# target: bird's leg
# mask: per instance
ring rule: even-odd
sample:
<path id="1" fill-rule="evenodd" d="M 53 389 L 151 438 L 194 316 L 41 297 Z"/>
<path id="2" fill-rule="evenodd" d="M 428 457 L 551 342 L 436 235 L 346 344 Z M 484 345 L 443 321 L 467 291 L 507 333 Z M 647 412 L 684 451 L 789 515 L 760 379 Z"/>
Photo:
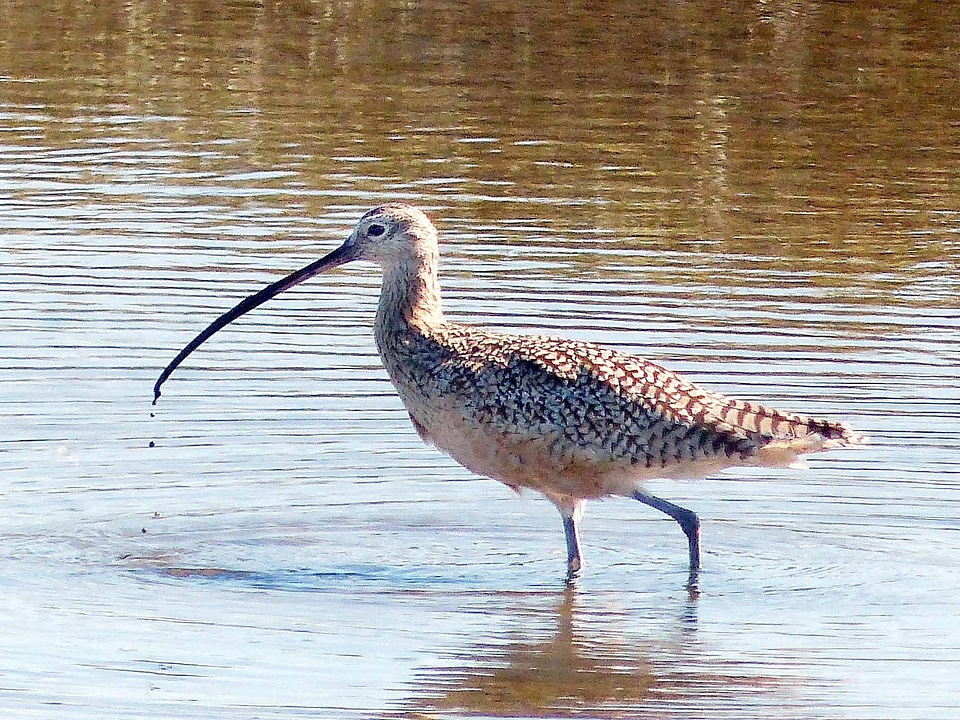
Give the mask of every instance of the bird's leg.
<path id="1" fill-rule="evenodd" d="M 579 572 L 582 566 L 582 557 L 579 539 L 579 522 L 583 515 L 584 501 L 580 501 L 557 503 L 557 507 L 561 514 L 564 528 L 567 552 L 567 579 L 572 580 Z"/>
<path id="2" fill-rule="evenodd" d="M 659 498 L 637 490 L 631 497 L 666 514 L 677 522 L 687 537 L 689 548 L 689 561 L 691 577 L 700 569 L 700 520 L 694 512 Z"/>
<path id="3" fill-rule="evenodd" d="M 572 578 L 577 575 L 582 565 L 582 557 L 579 544 L 579 532 L 577 520 L 572 516 L 563 516 L 563 522 L 565 534 L 567 550 L 567 574 L 568 578 Z"/>

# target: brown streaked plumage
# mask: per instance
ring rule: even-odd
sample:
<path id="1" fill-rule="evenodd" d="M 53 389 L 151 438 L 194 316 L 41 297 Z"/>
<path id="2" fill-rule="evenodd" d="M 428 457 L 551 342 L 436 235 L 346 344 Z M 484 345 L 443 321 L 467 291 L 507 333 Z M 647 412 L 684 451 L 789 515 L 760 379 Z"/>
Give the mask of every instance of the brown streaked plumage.
<path id="1" fill-rule="evenodd" d="M 388 204 L 366 212 L 342 247 L 241 302 L 200 333 L 165 369 L 155 385 L 155 403 L 163 382 L 194 349 L 228 323 L 299 282 L 352 260 L 371 260 L 383 269 L 383 285 L 375 322 L 375 337 L 382 361 L 420 436 L 477 474 L 494 478 L 516 489 L 533 488 L 556 504 L 564 521 L 570 577 L 582 567 L 578 528 L 585 500 L 609 496 L 630 496 L 675 518 L 687 536 L 691 574 L 700 567 L 699 520 L 693 512 L 646 493 L 641 484 L 649 478 L 701 477 L 735 465 L 785 466 L 794 463 L 800 455 L 860 443 L 864 439 L 842 424 L 767 408 L 709 391 L 650 361 L 591 343 L 549 337 L 509 335 L 447 321 L 443 315 L 437 276 L 438 246 L 436 230 L 425 214 L 409 205 Z"/>

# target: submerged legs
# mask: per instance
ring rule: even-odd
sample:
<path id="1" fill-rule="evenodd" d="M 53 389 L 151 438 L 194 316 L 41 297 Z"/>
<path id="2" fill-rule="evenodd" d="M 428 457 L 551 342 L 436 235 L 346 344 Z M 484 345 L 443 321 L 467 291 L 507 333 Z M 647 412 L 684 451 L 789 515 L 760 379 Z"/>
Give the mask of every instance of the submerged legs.
<path id="1" fill-rule="evenodd" d="M 695 583 L 700 566 L 700 520 L 694 512 L 662 499 L 638 490 L 631 497 L 666 514 L 677 522 L 688 539 L 690 582 Z M 579 527 L 586 502 L 565 496 L 557 497 L 549 497 L 557 507 L 562 517 L 567 551 L 567 581 L 571 580 L 577 576 L 582 566 L 583 562 L 580 546 Z"/>
<path id="2" fill-rule="evenodd" d="M 581 500 L 568 503 L 555 501 L 562 517 L 567 551 L 567 579 L 571 580 L 577 575 L 582 566 L 582 558 L 579 539 L 579 522 L 582 517 L 585 502 Z"/>
<path id="3" fill-rule="evenodd" d="M 571 578 L 578 573 L 582 565 L 582 557 L 579 544 L 579 530 L 577 520 L 573 517 L 564 516 L 563 519 L 567 550 L 567 562 L 568 566 L 567 573 L 568 578 Z"/>
<path id="4" fill-rule="evenodd" d="M 697 515 L 691 511 L 669 502 L 637 490 L 631 497 L 666 514 L 677 522 L 687 537 L 689 549 L 689 562 L 691 575 L 695 573 L 700 569 L 700 546 L 699 542 L 700 530 L 700 521 Z"/>

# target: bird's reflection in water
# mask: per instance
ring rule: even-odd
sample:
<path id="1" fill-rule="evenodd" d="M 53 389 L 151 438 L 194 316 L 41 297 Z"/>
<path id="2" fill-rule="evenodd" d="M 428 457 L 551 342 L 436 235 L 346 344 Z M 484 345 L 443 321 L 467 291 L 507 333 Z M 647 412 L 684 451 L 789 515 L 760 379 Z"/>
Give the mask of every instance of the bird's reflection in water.
<path id="1" fill-rule="evenodd" d="M 792 693 L 784 692 L 791 683 L 786 677 L 772 677 L 760 668 L 705 656 L 696 637 L 696 594 L 681 605 L 665 640 L 630 639 L 628 613 L 607 608 L 580 610 L 575 587 L 566 587 L 557 606 L 543 606 L 541 594 L 531 604 L 529 595 L 517 612 L 542 617 L 555 612 L 557 628 L 550 638 L 540 641 L 523 639 L 524 631 L 511 632 L 451 654 L 447 664 L 421 671 L 414 682 L 414 693 L 398 716 L 405 718 L 454 717 L 582 717 L 586 710 L 595 718 L 633 717 L 632 711 L 645 710 L 644 717 L 674 716 L 678 709 L 709 706 L 715 711 L 727 709 L 734 718 L 744 709 L 744 698 L 768 703 L 782 693 L 784 701 Z"/>

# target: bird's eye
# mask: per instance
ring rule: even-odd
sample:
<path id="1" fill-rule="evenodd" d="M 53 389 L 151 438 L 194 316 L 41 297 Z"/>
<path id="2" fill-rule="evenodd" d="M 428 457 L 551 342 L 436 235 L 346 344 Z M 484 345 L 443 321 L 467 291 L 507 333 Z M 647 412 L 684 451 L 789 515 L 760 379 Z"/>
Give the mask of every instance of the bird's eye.
<path id="1" fill-rule="evenodd" d="M 367 235 L 371 237 L 378 237 L 384 234 L 385 230 L 384 226 L 379 224 L 373 224 L 368 227 L 367 231 Z"/>

